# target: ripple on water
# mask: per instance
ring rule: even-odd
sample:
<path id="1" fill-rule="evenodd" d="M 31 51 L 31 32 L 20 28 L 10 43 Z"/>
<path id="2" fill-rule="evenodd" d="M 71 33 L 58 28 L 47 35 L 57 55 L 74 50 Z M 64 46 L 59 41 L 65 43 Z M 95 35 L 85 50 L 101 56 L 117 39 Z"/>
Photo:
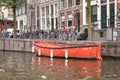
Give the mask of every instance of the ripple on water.
<path id="1" fill-rule="evenodd" d="M 2 53 L 1 51 L 0 56 L 0 80 L 120 80 L 120 67 L 119 60 L 104 60 L 101 62 L 97 61 L 81 60 L 77 60 L 71 59 L 67 60 L 61 59 L 55 59 L 55 58 L 51 60 L 50 58 L 37 57 L 33 54 L 26 53 L 10 52 L 6 52 Z"/>
<path id="2" fill-rule="evenodd" d="M 5 72 L 5 70 L 4 69 L 0 69 L 0 72 Z"/>

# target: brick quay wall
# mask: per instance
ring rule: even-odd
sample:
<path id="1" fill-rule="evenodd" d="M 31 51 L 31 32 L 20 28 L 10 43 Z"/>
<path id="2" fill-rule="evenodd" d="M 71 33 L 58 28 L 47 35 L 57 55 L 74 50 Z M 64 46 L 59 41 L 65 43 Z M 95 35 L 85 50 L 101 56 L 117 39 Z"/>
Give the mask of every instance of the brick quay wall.
<path id="1" fill-rule="evenodd" d="M 32 54 L 32 48 L 33 44 L 32 44 L 34 40 L 35 39 L 20 39 L 12 38 L 8 38 L 2 39 L 1 37 L 0 42 L 0 50 L 3 51 L 14 51 L 27 52 L 31 52 Z M 101 55 L 104 56 L 105 56 L 120 57 L 120 42 L 118 41 L 100 41 L 102 42 Z"/>

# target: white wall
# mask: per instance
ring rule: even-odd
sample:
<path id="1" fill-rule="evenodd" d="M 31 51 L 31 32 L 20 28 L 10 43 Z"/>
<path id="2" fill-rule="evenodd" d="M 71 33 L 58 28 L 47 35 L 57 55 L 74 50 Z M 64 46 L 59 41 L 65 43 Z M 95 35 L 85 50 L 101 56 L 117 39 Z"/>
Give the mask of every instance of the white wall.
<path id="1" fill-rule="evenodd" d="M 22 29 L 20 30 L 25 31 L 23 30 L 27 28 L 25 27 L 24 29 L 24 25 L 25 26 L 27 25 L 27 21 L 26 17 L 27 19 L 26 15 L 22 15 L 16 18 L 18 23 L 16 24 L 18 25 L 17 28 L 18 30 Z M 20 23 L 21 19 L 23 21 L 23 29 L 20 28 Z"/>

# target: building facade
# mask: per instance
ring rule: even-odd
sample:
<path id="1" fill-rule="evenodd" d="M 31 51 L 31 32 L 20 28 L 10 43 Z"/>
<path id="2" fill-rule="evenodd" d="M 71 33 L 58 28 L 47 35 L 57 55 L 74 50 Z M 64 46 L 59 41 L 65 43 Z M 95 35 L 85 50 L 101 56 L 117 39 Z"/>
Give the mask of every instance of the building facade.
<path id="1" fill-rule="evenodd" d="M 41 25 L 40 20 L 40 13 L 41 15 L 40 10 L 40 4 L 41 0 L 28 0 L 27 3 L 27 30 L 36 31 L 38 29 L 40 29 L 40 23 Z"/>
<path id="2" fill-rule="evenodd" d="M 4 7 L 0 7 L 0 19 L 9 20 L 13 20 L 13 13 L 11 8 L 6 8 L 3 6 Z"/>
<path id="3" fill-rule="evenodd" d="M 46 30 L 61 29 L 65 27 L 68 29 L 70 29 L 76 27 L 79 29 L 77 30 L 81 32 L 85 32 L 86 29 L 87 31 L 87 9 L 86 11 L 87 4 L 86 0 L 28 0 L 27 7 L 27 19 L 26 24 L 28 29 L 32 29 L 36 30 L 37 29 Z M 119 7 L 120 0 L 91 0 L 91 12 L 92 22 L 93 38 L 100 39 L 107 39 L 109 40 L 113 38 L 113 34 L 116 30 L 116 29 L 119 25 Z M 110 36 L 112 37 L 107 37 Z"/>
<path id="4" fill-rule="evenodd" d="M 117 16 L 116 17 L 117 13 L 117 0 L 91 0 L 91 14 L 92 22 L 92 26 L 93 34 L 92 32 L 93 38 L 93 39 L 98 40 L 102 39 L 109 40 L 113 40 L 113 36 L 114 34 L 112 33 L 116 33 L 116 29 L 115 29 L 117 26 L 117 20 L 116 22 Z M 86 16 L 86 4 L 87 6 L 86 0 L 83 0 L 83 5 L 84 3 L 83 8 L 84 8 L 83 11 L 84 14 L 82 15 Z M 87 27 L 87 21 L 86 17 L 83 21 L 83 25 L 86 25 Z"/>
<path id="5" fill-rule="evenodd" d="M 118 36 L 117 37 L 119 41 L 120 38 L 120 0 L 118 0 L 117 5 L 117 32 Z"/>
<path id="6" fill-rule="evenodd" d="M 41 0 L 40 7 L 40 13 L 41 11 L 40 16 L 40 29 L 47 30 L 59 29 L 58 28 L 58 0 Z"/>
<path id="7" fill-rule="evenodd" d="M 79 31 L 81 26 L 82 28 L 83 22 L 83 0 L 59 0 L 59 5 L 58 3 L 59 7 L 58 16 L 59 14 L 58 19 L 58 21 L 59 29 L 61 29 L 65 27 L 68 29 L 76 27 L 78 27 Z"/>
<path id="8" fill-rule="evenodd" d="M 120 0 L 118 0 L 117 5 L 117 27 L 120 27 Z"/>
<path id="9" fill-rule="evenodd" d="M 3 6 L 4 7 L 0 7 L 0 32 L 4 32 L 9 28 L 13 27 L 13 13 L 11 8 L 6 8 Z"/>
<path id="10" fill-rule="evenodd" d="M 19 30 L 21 32 L 25 32 L 26 31 L 27 19 L 27 15 L 26 17 L 27 11 L 26 12 L 27 8 L 27 4 L 25 2 L 22 7 L 21 7 L 16 11 L 16 15 L 17 25 L 17 30 Z"/>
<path id="11" fill-rule="evenodd" d="M 116 38 L 117 34 L 116 36 L 117 30 L 116 32 L 117 24 L 117 20 L 116 22 L 117 16 L 116 17 L 117 13 L 117 0 L 99 0 L 101 1 L 97 3 L 99 3 L 98 6 L 99 7 L 101 8 L 97 10 L 100 10 L 100 16 L 98 17 L 99 19 L 97 21 L 100 27 L 100 30 L 97 32 L 99 32 L 99 36 L 97 36 L 99 40 L 100 39 L 111 40 L 115 39 L 116 41 Z"/>
<path id="12" fill-rule="evenodd" d="M 109 28 L 113 27 L 117 27 L 116 24 L 116 20 L 117 16 L 116 18 L 117 12 L 117 0 L 101 0 L 101 28 L 111 27 Z M 103 15 L 103 13 L 104 13 L 104 14 Z"/>

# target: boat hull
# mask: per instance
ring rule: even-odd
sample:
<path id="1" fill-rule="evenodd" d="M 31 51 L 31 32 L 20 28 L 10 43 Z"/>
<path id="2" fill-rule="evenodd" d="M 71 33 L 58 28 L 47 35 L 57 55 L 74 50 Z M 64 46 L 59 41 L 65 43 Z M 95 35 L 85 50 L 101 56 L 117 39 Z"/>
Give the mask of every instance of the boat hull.
<path id="1" fill-rule="evenodd" d="M 38 56 L 44 56 L 55 57 L 70 58 L 84 58 L 89 59 L 94 58 L 100 60 L 102 60 L 100 52 L 101 50 L 101 44 L 93 45 L 89 45 L 77 46 L 67 47 L 64 45 L 54 43 L 48 42 L 39 41 L 35 41 L 33 42 L 34 46 L 34 50 L 37 55 L 38 53 Z"/>

